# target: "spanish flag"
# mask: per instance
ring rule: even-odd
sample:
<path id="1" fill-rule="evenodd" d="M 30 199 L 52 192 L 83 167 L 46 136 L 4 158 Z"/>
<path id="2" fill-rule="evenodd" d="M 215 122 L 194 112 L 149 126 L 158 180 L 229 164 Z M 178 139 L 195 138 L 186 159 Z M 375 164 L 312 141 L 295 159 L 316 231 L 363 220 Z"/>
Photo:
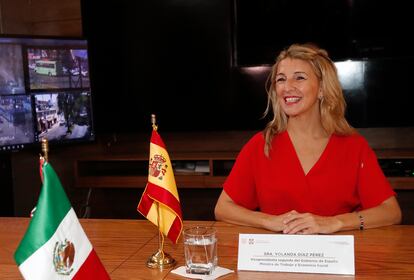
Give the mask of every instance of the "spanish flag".
<path id="1" fill-rule="evenodd" d="M 149 171 L 148 182 L 138 205 L 137 210 L 150 221 L 157 226 L 162 233 L 176 244 L 183 228 L 181 208 L 177 189 L 174 176 L 171 162 L 165 145 L 155 128 L 152 132 L 150 144 Z"/>

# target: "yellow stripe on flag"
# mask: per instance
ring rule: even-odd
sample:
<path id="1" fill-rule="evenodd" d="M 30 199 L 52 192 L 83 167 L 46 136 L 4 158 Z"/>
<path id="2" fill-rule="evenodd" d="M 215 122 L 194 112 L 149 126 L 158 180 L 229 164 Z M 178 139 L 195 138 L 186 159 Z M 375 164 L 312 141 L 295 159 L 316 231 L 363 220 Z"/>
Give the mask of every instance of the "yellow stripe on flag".
<path id="1" fill-rule="evenodd" d="M 170 210 L 162 204 L 161 203 L 159 204 L 160 210 L 160 216 L 159 214 L 160 222 L 159 227 L 160 231 L 164 233 L 165 236 L 167 236 L 170 229 L 176 217 L 176 215 Z M 157 221 L 158 217 L 157 212 L 157 204 L 153 203 L 149 212 L 148 211 L 147 219 L 151 221 L 153 224 L 157 225 Z"/>
<path id="2" fill-rule="evenodd" d="M 162 155 L 166 160 L 164 167 L 166 164 L 165 173 L 161 176 L 156 177 L 149 175 L 147 180 L 151 183 L 163 188 L 168 191 L 179 201 L 179 198 L 175 180 L 174 176 L 171 162 L 169 156 L 167 152 L 164 148 L 152 143 L 150 143 L 150 159 L 153 159 L 155 155 Z"/>

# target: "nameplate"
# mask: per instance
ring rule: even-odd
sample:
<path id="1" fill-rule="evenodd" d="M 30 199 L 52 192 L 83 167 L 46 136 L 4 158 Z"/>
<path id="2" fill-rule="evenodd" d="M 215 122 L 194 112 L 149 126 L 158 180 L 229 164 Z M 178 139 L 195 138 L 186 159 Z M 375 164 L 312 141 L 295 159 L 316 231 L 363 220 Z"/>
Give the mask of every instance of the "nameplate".
<path id="1" fill-rule="evenodd" d="M 239 240 L 238 263 L 238 270 L 259 271 L 289 272 L 310 273 L 337 274 L 355 275 L 354 244 L 354 235 L 294 235 L 272 234 L 239 234 Z"/>

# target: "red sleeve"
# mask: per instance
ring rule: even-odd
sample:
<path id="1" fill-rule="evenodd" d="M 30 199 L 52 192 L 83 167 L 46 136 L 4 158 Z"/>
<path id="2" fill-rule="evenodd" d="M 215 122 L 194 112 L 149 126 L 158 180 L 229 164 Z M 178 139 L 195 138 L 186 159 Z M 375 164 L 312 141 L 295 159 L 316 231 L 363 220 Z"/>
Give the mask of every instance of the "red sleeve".
<path id="1" fill-rule="evenodd" d="M 387 199 L 392 196 L 396 194 L 393 190 L 390 184 L 387 180 L 380 167 L 376 156 L 373 150 L 369 146 L 365 139 L 364 141 L 361 156 L 359 175 L 358 190 L 362 208 L 363 209 L 374 207 L 379 205 Z"/>
<path id="2" fill-rule="evenodd" d="M 224 190 L 235 203 L 248 209 L 254 210 L 258 208 L 254 176 L 254 156 L 258 149 L 257 140 L 258 137 L 264 137 L 261 135 L 256 135 L 244 146 L 239 154 L 233 167 L 223 186 Z"/>

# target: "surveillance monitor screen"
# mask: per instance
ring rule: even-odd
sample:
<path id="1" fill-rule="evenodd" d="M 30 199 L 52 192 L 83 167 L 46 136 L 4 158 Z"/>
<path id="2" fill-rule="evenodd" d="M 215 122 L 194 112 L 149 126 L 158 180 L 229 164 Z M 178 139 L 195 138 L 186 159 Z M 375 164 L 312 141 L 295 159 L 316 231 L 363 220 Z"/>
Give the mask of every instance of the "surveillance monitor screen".
<path id="1" fill-rule="evenodd" d="M 94 139 L 91 92 L 90 83 L 87 41 L 81 38 L 29 37 L 23 37 L 0 35 L 0 152 L 16 150 L 36 145 L 44 138 L 55 144 L 77 142 L 93 141 Z"/>
<path id="2" fill-rule="evenodd" d="M 28 67 L 28 71 L 30 78 L 30 90 L 43 89 L 61 89 L 84 88 L 89 88 L 89 70 L 87 49 L 82 49 L 62 48 L 58 49 L 54 48 L 29 48 L 27 51 Z"/>
<path id="3" fill-rule="evenodd" d="M 39 139 L 46 137 L 49 141 L 58 140 L 84 139 L 88 140 L 93 137 L 91 119 L 90 93 L 86 91 L 75 93 L 58 92 L 54 93 L 40 93 L 35 95 L 36 120 L 37 128 L 37 135 Z"/>
<path id="4" fill-rule="evenodd" d="M 30 96 L 20 95 L 15 96 L 11 95 L 5 96 L 0 95 L 0 151 L 14 150 L 17 149 L 22 148 L 27 144 L 31 144 L 34 138 L 34 134 L 32 110 Z"/>
<path id="5" fill-rule="evenodd" d="M 23 66 L 22 49 L 21 45 L 8 43 L 4 44 L 0 44 L 0 95 L 9 94 L 24 94 L 25 92 Z"/>

